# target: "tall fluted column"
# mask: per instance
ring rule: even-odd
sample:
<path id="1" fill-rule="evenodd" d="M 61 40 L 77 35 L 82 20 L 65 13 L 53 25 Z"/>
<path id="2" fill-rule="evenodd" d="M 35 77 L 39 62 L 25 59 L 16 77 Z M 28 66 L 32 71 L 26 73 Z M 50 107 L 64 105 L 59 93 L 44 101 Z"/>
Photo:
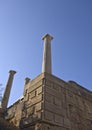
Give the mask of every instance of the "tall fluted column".
<path id="1" fill-rule="evenodd" d="M 2 100 L 2 104 L 0 105 L 2 105 L 2 109 L 6 109 L 8 104 L 10 93 L 13 81 L 14 75 L 16 72 L 17 71 L 10 70 L 9 73 L 9 77 L 7 82 L 6 87 Z"/>
<path id="2" fill-rule="evenodd" d="M 44 45 L 43 56 L 42 69 L 42 73 L 45 72 L 52 74 L 52 68 L 51 55 L 51 40 L 54 38 L 48 34 L 47 34 L 41 39 L 44 40 Z"/>

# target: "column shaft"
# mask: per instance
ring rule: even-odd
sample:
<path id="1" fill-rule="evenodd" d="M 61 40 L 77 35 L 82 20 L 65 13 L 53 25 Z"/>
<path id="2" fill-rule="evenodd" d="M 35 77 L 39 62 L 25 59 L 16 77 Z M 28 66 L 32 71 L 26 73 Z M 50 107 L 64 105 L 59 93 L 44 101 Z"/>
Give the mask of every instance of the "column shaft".
<path id="1" fill-rule="evenodd" d="M 42 73 L 45 72 L 46 72 L 51 74 L 52 72 L 52 65 L 51 52 L 51 40 L 54 38 L 52 37 L 48 34 L 47 34 L 43 37 L 44 43 L 43 56 L 42 69 Z"/>
<path id="2" fill-rule="evenodd" d="M 14 75 L 16 72 L 11 70 L 11 71 L 8 72 L 10 73 L 9 76 L 6 86 L 4 94 L 2 100 L 2 104 L 1 104 L 3 109 L 6 109 L 8 104 L 10 93 L 13 81 Z"/>

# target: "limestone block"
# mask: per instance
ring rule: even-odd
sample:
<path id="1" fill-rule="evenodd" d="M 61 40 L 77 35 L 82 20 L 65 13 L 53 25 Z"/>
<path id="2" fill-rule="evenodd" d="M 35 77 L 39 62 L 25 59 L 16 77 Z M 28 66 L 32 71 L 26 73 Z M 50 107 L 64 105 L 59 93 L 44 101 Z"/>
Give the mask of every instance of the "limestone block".
<path id="1" fill-rule="evenodd" d="M 79 130 L 78 125 L 77 123 L 71 122 L 71 130 Z M 83 128 L 83 130 L 84 130 L 84 129 Z"/>
<path id="2" fill-rule="evenodd" d="M 25 109 L 27 109 L 27 108 L 32 106 L 33 104 L 31 100 L 29 100 L 25 102 Z"/>
<path id="3" fill-rule="evenodd" d="M 36 112 L 41 110 L 41 101 L 39 104 L 38 102 L 35 106 Z"/>
<path id="4" fill-rule="evenodd" d="M 47 110 L 55 114 L 58 114 L 62 116 L 65 115 L 65 110 L 62 108 L 57 107 L 57 106 L 47 102 L 45 102 L 45 110 Z"/>
<path id="5" fill-rule="evenodd" d="M 19 105 L 18 103 L 17 108 L 18 112 L 22 110 L 24 106 L 24 102 L 19 102 Z"/>
<path id="6" fill-rule="evenodd" d="M 23 125 L 26 125 L 30 123 L 28 118 L 24 119 L 23 120 Z"/>
<path id="7" fill-rule="evenodd" d="M 77 98 L 78 109 L 79 108 L 84 111 L 85 110 L 83 101 L 81 97 L 77 96 L 76 98 Z"/>
<path id="8" fill-rule="evenodd" d="M 27 115 L 27 110 L 25 109 L 22 111 L 21 118 L 25 118 Z"/>
<path id="9" fill-rule="evenodd" d="M 41 115 L 39 113 L 41 113 L 41 103 L 38 103 L 28 108 L 27 109 L 27 116 L 29 116 L 35 114 L 37 115 L 37 112 L 40 118 Z"/>
<path id="10" fill-rule="evenodd" d="M 33 125 L 32 125 L 28 127 L 24 127 L 23 130 L 35 130 L 35 126 Z M 22 125 L 22 127 L 23 127 L 23 126 Z"/>
<path id="11" fill-rule="evenodd" d="M 48 124 L 42 124 L 42 128 L 41 126 L 42 130 L 49 130 L 50 129 L 51 130 L 51 126 Z"/>
<path id="12" fill-rule="evenodd" d="M 52 82 L 48 80 L 46 80 L 46 86 L 50 87 L 48 88 L 53 88 L 53 82 Z"/>
<path id="13" fill-rule="evenodd" d="M 42 92 L 42 86 L 38 88 L 37 88 L 36 92 L 37 90 L 37 95 L 41 94 Z"/>
<path id="14" fill-rule="evenodd" d="M 32 91 L 29 95 L 29 98 L 34 98 L 36 95 L 36 90 Z"/>
<path id="15" fill-rule="evenodd" d="M 62 96 L 60 92 L 55 91 L 55 90 L 50 88 L 46 86 L 46 92 L 49 93 L 49 94 L 54 96 L 58 98 L 62 98 L 60 97 Z"/>
<path id="16" fill-rule="evenodd" d="M 21 119 L 21 113 L 19 113 L 15 115 L 16 120 Z"/>
<path id="17" fill-rule="evenodd" d="M 28 101 L 29 97 L 29 94 L 26 94 L 24 97 L 24 101 Z"/>
<path id="18" fill-rule="evenodd" d="M 38 88 L 41 86 L 42 86 L 42 80 L 38 82 L 33 85 L 30 84 L 28 91 L 28 93 L 29 93 Z"/>
<path id="19" fill-rule="evenodd" d="M 92 120 L 85 120 L 85 122 L 87 130 L 91 130 L 92 128 Z"/>
<path id="20" fill-rule="evenodd" d="M 65 117 L 64 120 L 64 126 L 65 126 L 69 128 L 71 128 L 71 123 L 69 119 Z"/>
<path id="21" fill-rule="evenodd" d="M 71 130 L 62 126 L 60 126 L 56 125 L 58 126 L 49 124 L 45 123 L 47 124 L 44 123 L 44 125 L 43 123 L 41 128 L 43 128 L 39 130 Z"/>
<path id="22" fill-rule="evenodd" d="M 36 114 L 37 118 L 40 119 L 41 119 L 42 115 L 42 112 L 41 111 L 37 111 Z"/>
<path id="23" fill-rule="evenodd" d="M 30 125 L 37 121 L 38 120 L 37 116 L 33 115 L 31 116 L 30 116 L 26 118 L 22 119 L 22 122 L 23 126 L 29 125 L 30 123 Z"/>
<path id="24" fill-rule="evenodd" d="M 7 117 L 5 118 L 9 119 L 14 118 L 15 113 L 14 108 L 10 108 L 12 109 L 9 109 L 7 113 L 8 113 Z"/>
<path id="25" fill-rule="evenodd" d="M 42 102 L 42 95 L 38 95 L 40 96 L 36 96 L 36 97 L 31 99 L 31 98 L 26 102 L 25 103 L 26 108 L 28 108 L 38 103 Z"/>
<path id="26" fill-rule="evenodd" d="M 36 83 L 37 88 L 38 87 L 42 86 L 43 82 L 43 80 L 40 80 L 40 81 Z"/>
<path id="27" fill-rule="evenodd" d="M 77 106 L 78 105 L 76 99 L 76 95 L 74 93 L 73 96 L 71 99 L 72 104 L 73 104 Z"/>
<path id="28" fill-rule="evenodd" d="M 32 107 L 27 108 L 27 116 L 33 115 L 35 112 L 35 106 L 30 106 Z"/>
<path id="29" fill-rule="evenodd" d="M 38 123 L 35 125 L 35 130 L 42 130 L 42 124 Z"/>
<path id="30" fill-rule="evenodd" d="M 67 104 L 66 95 L 65 93 L 62 93 L 62 106 L 65 110 L 67 108 Z"/>
<path id="31" fill-rule="evenodd" d="M 55 118 L 54 116 L 55 120 L 55 122 L 58 123 L 60 123 L 58 124 L 63 126 L 64 122 L 64 121 L 63 117 L 55 114 Z"/>
<path id="32" fill-rule="evenodd" d="M 73 107 L 73 105 L 69 103 L 69 105 L 67 102 L 67 109 L 66 114 L 67 112 L 67 117 L 70 118 L 71 114 L 71 107 Z"/>
<path id="33" fill-rule="evenodd" d="M 69 90 L 65 91 L 67 92 L 67 96 L 68 95 L 71 97 L 73 97 L 73 92 Z"/>
<path id="34" fill-rule="evenodd" d="M 62 86 L 62 93 L 66 95 L 66 88 L 65 87 L 63 88 Z"/>
<path id="35" fill-rule="evenodd" d="M 53 96 L 47 93 L 45 95 L 46 102 L 47 101 L 51 103 L 53 103 Z"/>
<path id="36" fill-rule="evenodd" d="M 66 99 L 68 103 L 75 104 L 77 106 L 76 96 L 74 95 L 72 91 L 68 90 L 66 92 Z"/>
<path id="37" fill-rule="evenodd" d="M 37 103 L 42 101 L 42 95 L 39 95 L 29 100 L 32 104 L 32 105 L 37 104 Z"/>
<path id="38" fill-rule="evenodd" d="M 88 102 L 90 101 L 85 101 L 85 108 L 88 113 L 92 114 L 92 103 Z"/>
<path id="39" fill-rule="evenodd" d="M 60 86 L 56 84 L 54 84 L 53 87 L 54 90 L 60 92 L 61 92 L 61 86 Z"/>
<path id="40" fill-rule="evenodd" d="M 61 107 L 61 100 L 58 98 L 54 97 L 54 104 L 57 106 Z"/>
<path id="41" fill-rule="evenodd" d="M 45 111 L 45 119 L 49 121 L 53 121 L 54 120 L 53 113 L 49 112 L 50 111 Z"/>
<path id="42" fill-rule="evenodd" d="M 87 118 L 85 119 L 89 119 L 92 120 L 92 113 L 89 113 Z"/>

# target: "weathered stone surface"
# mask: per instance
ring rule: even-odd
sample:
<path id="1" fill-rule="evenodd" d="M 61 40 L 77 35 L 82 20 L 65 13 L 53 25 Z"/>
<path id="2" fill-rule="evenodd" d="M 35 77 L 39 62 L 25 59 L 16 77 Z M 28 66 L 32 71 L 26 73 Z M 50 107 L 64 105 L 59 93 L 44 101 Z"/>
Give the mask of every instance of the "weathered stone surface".
<path id="1" fill-rule="evenodd" d="M 56 77 L 46 73 L 42 73 L 44 74 L 40 75 L 35 79 L 29 82 L 25 87 L 24 98 L 16 103 L 8 109 L 8 113 L 7 117 L 8 121 L 12 122 L 17 126 L 21 126 L 21 130 L 29 130 L 27 129 L 34 130 L 91 130 L 92 128 L 92 93 L 84 88 L 73 82 L 63 82 L 65 81 L 59 79 Z"/>
<path id="2" fill-rule="evenodd" d="M 19 127 L 22 130 L 92 130 L 92 92 L 86 89 L 75 82 L 74 81 L 70 81 L 66 82 L 52 75 L 51 76 L 52 71 L 51 58 L 51 41 L 53 38 L 48 34 L 43 37 L 44 43 L 43 61 L 42 68 L 42 74 L 38 75 L 35 79 L 31 80 L 28 78 L 25 79 L 25 84 L 24 89 L 23 98 L 14 103 L 12 106 L 7 109 L 6 110 L 9 97 L 11 87 L 13 78 L 15 71 L 10 71 L 11 75 L 8 81 L 7 87 L 4 97 L 2 101 L 2 105 L 3 111 L 1 109 L 0 114 L 4 120 L 4 117 L 9 123 Z"/>
<path id="3" fill-rule="evenodd" d="M 53 117 L 54 114 L 52 112 L 46 111 L 45 111 L 45 119 L 51 121 L 55 120 L 54 119 L 54 115 Z"/>
<path id="4" fill-rule="evenodd" d="M 41 39 L 44 40 L 44 47 L 43 56 L 42 69 L 42 73 L 46 72 L 51 74 L 52 73 L 52 69 L 51 56 L 51 40 L 54 38 L 48 34 L 47 34 Z"/>
<path id="5" fill-rule="evenodd" d="M 61 116 L 55 114 L 54 116 L 56 116 L 54 118 L 55 122 L 62 125 L 63 127 L 64 123 L 64 118 L 65 117 Z"/>
<path id="6" fill-rule="evenodd" d="M 9 73 L 10 73 L 9 76 L 8 81 L 6 85 L 6 87 L 2 100 L 1 104 L 2 108 L 2 109 L 6 109 L 8 104 L 10 93 L 13 81 L 14 75 L 16 72 L 17 71 L 10 70 Z"/>

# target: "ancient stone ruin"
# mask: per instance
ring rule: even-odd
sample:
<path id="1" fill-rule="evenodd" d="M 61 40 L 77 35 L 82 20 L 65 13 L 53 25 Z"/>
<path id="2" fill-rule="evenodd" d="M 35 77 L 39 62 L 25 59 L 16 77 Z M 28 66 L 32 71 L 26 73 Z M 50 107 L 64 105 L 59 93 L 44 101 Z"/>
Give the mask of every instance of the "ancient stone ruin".
<path id="1" fill-rule="evenodd" d="M 42 73 L 35 78 L 35 79 L 31 80 L 28 78 L 25 79 L 25 84 L 23 96 L 20 100 L 16 101 L 13 105 L 8 108 L 7 107 L 8 102 L 12 83 L 14 74 L 15 74 L 15 71 L 10 71 L 10 74 L 9 79 L 7 83 L 5 93 L 3 97 L 1 109 L 1 115 L 3 119 L 17 127 L 21 130 L 92 130 L 92 92 L 81 86 L 75 82 L 73 81 L 66 82 L 53 75 L 52 75 L 51 54 L 51 41 L 53 38 L 48 34 L 43 37 L 44 43 L 43 61 L 42 66 Z M 0 130 L 4 130 L 2 129 L 0 128 Z"/>

